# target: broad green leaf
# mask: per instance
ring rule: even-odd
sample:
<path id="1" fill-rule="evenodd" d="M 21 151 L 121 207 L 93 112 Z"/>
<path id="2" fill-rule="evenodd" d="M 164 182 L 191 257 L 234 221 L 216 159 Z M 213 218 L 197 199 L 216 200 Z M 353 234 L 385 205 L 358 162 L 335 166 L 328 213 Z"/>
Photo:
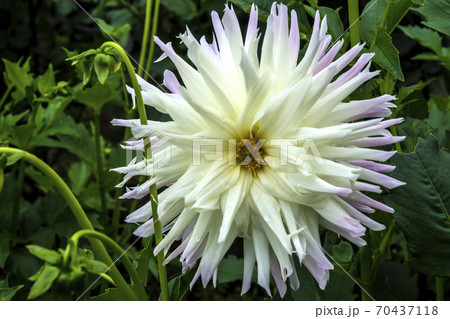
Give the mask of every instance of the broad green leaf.
<path id="1" fill-rule="evenodd" d="M 415 40 L 424 46 L 434 51 L 438 55 L 442 53 L 442 40 L 439 34 L 436 32 L 427 28 L 421 28 L 417 26 L 400 26 L 399 28 L 409 37 Z"/>
<path id="2" fill-rule="evenodd" d="M 370 45 L 375 39 L 379 28 L 384 29 L 388 35 L 390 35 L 412 6 L 421 2 L 417 0 L 370 0 L 365 7 L 362 13 L 360 26 L 361 30 L 361 38 Z"/>
<path id="3" fill-rule="evenodd" d="M 16 286 L 8 288 L 0 288 L 0 301 L 11 301 L 14 296 L 17 292 L 18 291 L 24 287 L 24 285 L 19 285 L 17 286 Z"/>
<path id="4" fill-rule="evenodd" d="M 398 136 L 406 136 L 405 140 L 401 142 L 404 151 L 409 153 L 413 152 L 418 142 L 419 137 L 425 137 L 430 130 L 425 122 L 425 121 L 419 119 L 415 119 L 407 117 L 404 122 L 397 126 Z"/>
<path id="5" fill-rule="evenodd" d="M 404 77 L 401 68 L 399 57 L 399 53 L 395 47 L 392 42 L 392 38 L 382 29 L 378 29 L 374 43 L 371 51 L 375 54 L 373 61 L 383 68 L 389 72 L 396 78 L 404 82 Z"/>
<path id="6" fill-rule="evenodd" d="M 446 111 L 440 111 L 436 106 L 431 112 L 428 117 L 425 121 L 434 131 L 439 143 L 440 147 L 446 147 L 450 151 L 450 112 Z"/>
<path id="7" fill-rule="evenodd" d="M 34 255 L 40 259 L 52 264 L 57 264 L 61 262 L 62 258 L 62 257 L 58 252 L 51 250 L 35 245 L 26 245 L 27 249 L 31 252 L 30 253 Z"/>
<path id="8" fill-rule="evenodd" d="M 449 214 L 450 204 L 450 170 L 448 166 L 450 162 L 450 153 L 439 149 L 435 136 L 429 135 L 425 140 L 420 138 L 414 152 L 407 154 L 400 153 L 391 158 L 390 163 L 396 166 L 396 170 L 392 173 L 393 177 L 407 184 L 392 190 L 390 194 L 386 196 L 386 202 L 395 209 L 394 217 L 404 233 L 407 241 L 407 246 L 411 256 L 409 264 L 418 271 L 428 275 L 446 277 L 450 276 L 450 252 L 448 248 L 450 244 L 450 218 Z"/>
<path id="9" fill-rule="evenodd" d="M 40 272 L 39 276 L 31 288 L 31 289 L 27 298 L 28 300 L 34 299 L 40 296 L 50 289 L 52 284 L 60 274 L 60 269 L 54 266 L 46 264 Z"/>
<path id="10" fill-rule="evenodd" d="M 68 176 L 71 183 L 71 189 L 75 195 L 79 195 L 82 190 L 85 186 L 91 174 L 88 167 L 85 162 L 78 162 L 73 164 L 72 165 L 68 172 Z"/>
<path id="11" fill-rule="evenodd" d="M 338 245 L 334 245 L 332 249 L 333 257 L 337 263 L 349 263 L 352 261 L 353 255 L 353 249 L 351 245 L 351 244 L 346 241 L 341 241 Z"/>
<path id="12" fill-rule="evenodd" d="M 218 283 L 223 283 L 232 282 L 236 280 L 242 280 L 243 276 L 244 263 L 243 259 L 239 259 L 233 255 L 229 255 L 223 259 L 219 266 L 217 275 Z"/>
<path id="13" fill-rule="evenodd" d="M 418 289 L 417 274 L 413 274 L 410 268 L 405 264 L 401 264 L 397 262 L 388 261 L 380 264 L 373 285 L 373 297 L 378 301 L 409 301 L 417 300 Z"/>
<path id="14" fill-rule="evenodd" d="M 431 94 L 430 96 L 430 100 L 428 102 L 428 108 L 429 112 L 433 110 L 433 108 L 437 107 L 440 111 L 445 112 L 443 111 L 450 112 L 450 98 L 449 96 L 445 97 Z"/>
<path id="15" fill-rule="evenodd" d="M 335 10 L 331 8 L 323 6 L 319 6 L 319 11 L 322 18 L 326 15 L 327 19 L 328 31 L 335 41 L 336 40 L 341 37 L 344 33 L 344 27 L 339 14 L 341 7 L 340 7 Z M 304 5 L 305 8 L 309 15 L 314 16 L 316 10 L 312 7 Z"/>
<path id="16" fill-rule="evenodd" d="M 181 19 L 186 20 L 190 20 L 196 16 L 197 14 L 197 10 L 195 2 L 191 0 L 163 0 L 162 3 L 166 8 L 172 11 L 180 17 Z"/>
<path id="17" fill-rule="evenodd" d="M 107 82 L 105 85 L 97 84 L 93 87 L 81 90 L 76 91 L 74 95 L 79 102 L 93 109 L 96 113 L 100 113 L 102 106 L 109 101 L 113 100 L 117 94 L 117 90 L 113 89 Z"/>
<path id="18" fill-rule="evenodd" d="M 450 14 L 450 2 L 447 0 L 426 0 L 423 6 L 416 8 L 412 9 L 417 12 L 424 17 L 425 21 L 421 23 L 448 36 L 450 36 L 450 30 L 449 26 L 448 21 Z"/>

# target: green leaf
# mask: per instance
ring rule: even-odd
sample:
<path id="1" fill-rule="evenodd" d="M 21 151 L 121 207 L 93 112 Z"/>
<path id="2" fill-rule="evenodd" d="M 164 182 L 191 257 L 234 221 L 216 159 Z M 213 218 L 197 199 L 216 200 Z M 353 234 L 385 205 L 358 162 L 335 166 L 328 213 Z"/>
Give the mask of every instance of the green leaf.
<path id="1" fill-rule="evenodd" d="M 448 21 L 450 14 L 450 2 L 447 0 L 426 0 L 423 6 L 413 9 L 415 11 L 422 15 L 426 21 L 422 21 L 422 25 L 423 24 L 444 34 L 450 37 L 450 29 L 448 25 Z"/>
<path id="2" fill-rule="evenodd" d="M 431 94 L 430 96 L 430 100 L 428 102 L 428 108 L 429 112 L 432 111 L 435 107 L 439 109 L 439 111 L 446 112 L 450 112 L 450 98 L 449 96 L 445 97 Z"/>
<path id="3" fill-rule="evenodd" d="M 375 54 L 373 61 L 386 70 L 399 80 L 404 81 L 404 77 L 401 68 L 399 57 L 399 53 L 393 44 L 392 39 L 386 31 L 382 29 L 378 29 L 376 35 L 373 46 L 371 51 Z"/>
<path id="4" fill-rule="evenodd" d="M 151 244 L 150 246 L 151 240 L 147 239 L 145 240 L 148 241 L 144 244 L 144 248 L 141 252 L 138 258 L 137 265 L 137 272 L 143 283 L 147 283 L 147 280 L 149 268 L 149 260 L 152 255 L 153 257 L 152 251 Z"/>
<path id="5" fill-rule="evenodd" d="M 39 92 L 43 95 L 51 90 L 55 85 L 55 78 L 52 64 L 49 64 L 47 71 L 42 75 L 37 78 L 37 85 Z"/>
<path id="6" fill-rule="evenodd" d="M 105 292 L 99 295 L 95 296 L 89 298 L 89 300 L 94 301 L 122 301 L 124 300 L 124 296 L 123 295 L 118 288 L 109 288 L 105 290 Z"/>
<path id="7" fill-rule="evenodd" d="M 4 268 L 6 261 L 9 255 L 10 250 L 9 247 L 10 241 L 9 237 L 6 233 L 2 233 L 1 235 L 0 233 L 0 269 Z"/>
<path id="8" fill-rule="evenodd" d="M 108 77 L 109 71 L 109 65 L 107 57 L 107 55 L 100 53 L 95 56 L 93 63 L 94 61 L 94 69 L 97 75 L 99 82 L 103 85 Z"/>
<path id="9" fill-rule="evenodd" d="M 24 285 L 19 285 L 17 286 L 16 286 L 8 288 L 0 288 L 0 301 L 11 301 L 14 296 L 17 292 L 18 291 L 24 287 Z"/>
<path id="10" fill-rule="evenodd" d="M 197 9 L 194 1 L 190 0 L 164 0 L 162 3 L 166 8 L 172 11 L 177 15 L 184 20 L 190 20 L 196 16 L 197 14 Z"/>
<path id="11" fill-rule="evenodd" d="M 371 0 L 367 4 L 363 10 L 361 16 L 360 27 L 361 39 L 369 45 L 371 45 L 374 40 L 376 36 L 377 30 L 380 25 L 384 15 L 388 1 L 389 0 Z"/>
<path id="12" fill-rule="evenodd" d="M 53 266 L 47 264 L 43 266 L 42 271 L 40 271 L 39 276 L 31 288 L 27 299 L 34 299 L 40 296 L 50 289 L 52 284 L 60 274 L 60 269 L 54 266 Z"/>
<path id="13" fill-rule="evenodd" d="M 22 158 L 25 154 L 25 152 L 17 152 L 12 155 L 8 156 L 8 158 L 6 166 L 8 166 L 12 165 Z"/>
<path id="14" fill-rule="evenodd" d="M 62 257 L 58 252 L 51 250 L 35 245 L 27 245 L 26 247 L 30 252 L 30 253 L 34 255 L 40 259 L 52 264 L 57 264 L 61 262 L 62 258 Z"/>
<path id="15" fill-rule="evenodd" d="M 401 264 L 397 262 L 388 261 L 380 264 L 373 286 L 373 297 L 378 301 L 405 301 L 409 300 L 412 301 L 417 300 L 418 289 L 417 274 L 413 274 L 410 268 L 405 264 Z"/>
<path id="16" fill-rule="evenodd" d="M 438 55 L 442 53 L 442 40 L 438 33 L 427 28 L 421 28 L 417 26 L 400 26 L 399 28 L 409 37 L 415 40 L 424 46 L 434 51 Z"/>
<path id="17" fill-rule="evenodd" d="M 450 161 L 450 153 L 439 149 L 437 140 L 431 134 L 425 139 L 420 138 L 414 153 L 404 154 L 400 153 L 395 155 L 389 162 L 397 167 L 392 176 L 406 183 L 406 185 L 395 189 L 386 197 L 386 202 L 395 209 L 394 217 L 405 234 L 408 250 L 411 255 L 410 265 L 418 271 L 428 275 L 446 277 L 450 276 L 450 252 L 448 248 L 450 244 L 450 218 L 449 214 L 450 204 L 450 170 L 448 165 Z"/>
<path id="18" fill-rule="evenodd" d="M 346 241 L 341 241 L 338 245 L 334 245 L 332 249 L 333 257 L 336 261 L 338 263 L 349 263 L 352 261 L 353 255 L 353 249 L 351 245 L 351 244 Z"/>
<path id="19" fill-rule="evenodd" d="M 16 89 L 15 94 L 16 92 L 15 100 L 17 101 L 21 100 L 26 97 L 26 92 L 25 88 L 31 85 L 33 80 L 32 76 L 33 75 L 29 74 L 30 70 L 30 56 L 21 67 L 20 65 L 20 61 L 15 63 L 11 62 L 6 59 L 2 59 L 4 63 L 7 78 Z"/>
<path id="20" fill-rule="evenodd" d="M 419 137 L 425 137 L 430 131 L 425 121 L 419 119 L 415 119 L 407 117 L 404 122 L 399 125 L 397 125 L 398 135 L 407 137 L 402 141 L 402 145 L 404 150 L 409 153 L 413 152 L 418 142 Z"/>
<path id="21" fill-rule="evenodd" d="M 81 89 L 75 92 L 75 98 L 81 103 L 93 109 L 96 113 L 100 113 L 102 106 L 109 101 L 113 100 L 117 94 L 117 90 L 113 89 L 108 83 L 104 85 L 97 84 L 93 87 L 87 89 L 81 90 Z"/>
<path id="22" fill-rule="evenodd" d="M 362 13 L 360 26 L 361 30 L 361 36 L 363 40 L 370 45 L 372 44 L 376 37 L 377 30 L 381 28 L 385 30 L 388 35 L 390 35 L 409 10 L 413 4 L 417 4 L 418 1 L 406 0 L 370 0 L 365 7 Z"/>
<path id="23" fill-rule="evenodd" d="M 102 262 L 96 260 L 92 260 L 85 258 L 83 258 L 81 262 L 81 264 L 85 270 L 91 273 L 100 275 L 105 273 L 108 269 L 108 266 Z"/>
<path id="24" fill-rule="evenodd" d="M 445 147 L 450 151 L 450 112 L 446 111 L 440 111 L 436 106 L 429 115 L 428 119 L 425 120 L 428 125 L 433 129 L 435 133 L 440 146 Z"/>
<path id="25" fill-rule="evenodd" d="M 71 189 L 75 195 L 79 195 L 83 189 L 86 185 L 89 178 L 91 174 L 88 167 L 85 162 L 79 162 L 72 164 L 68 172 L 68 176 L 71 183 Z"/>
<path id="26" fill-rule="evenodd" d="M 217 277 L 218 283 L 225 283 L 232 282 L 238 280 L 242 280 L 243 276 L 244 263 L 243 259 L 239 259 L 233 255 L 229 255 L 223 259 L 219 266 L 218 271 Z"/>

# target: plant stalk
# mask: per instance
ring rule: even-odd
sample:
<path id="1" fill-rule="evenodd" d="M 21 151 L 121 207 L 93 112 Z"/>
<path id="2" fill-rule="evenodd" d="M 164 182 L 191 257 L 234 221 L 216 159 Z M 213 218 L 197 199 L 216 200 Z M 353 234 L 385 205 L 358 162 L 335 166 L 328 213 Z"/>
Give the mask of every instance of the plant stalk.
<path id="1" fill-rule="evenodd" d="M 147 80 L 150 70 L 153 58 L 154 52 L 154 48 L 155 44 L 154 39 L 155 36 L 157 31 L 159 14 L 160 0 L 156 0 L 155 3 L 153 18 L 152 33 L 150 41 L 150 48 L 149 53 L 146 64 L 145 69 L 144 79 Z"/>
<path id="2" fill-rule="evenodd" d="M 436 291 L 436 301 L 444 301 L 444 278 L 440 277 L 435 277 Z"/>
<path id="3" fill-rule="evenodd" d="M 143 66 L 145 61 L 145 57 L 147 52 L 148 41 L 150 29 L 150 24 L 152 8 L 152 0 L 147 0 L 146 3 L 146 11 L 145 16 L 144 31 L 142 41 L 140 56 L 139 62 L 138 75 L 141 76 L 144 70 Z"/>
<path id="4" fill-rule="evenodd" d="M 352 47 L 360 43 L 360 32 L 359 11 L 359 5 L 358 0 L 348 0 L 349 25 L 350 31 L 350 39 L 351 45 Z"/>
<path id="5" fill-rule="evenodd" d="M 99 184 L 99 193 L 101 202 L 102 216 L 104 220 L 104 225 L 106 225 L 107 219 L 106 197 L 105 190 L 103 168 L 103 163 L 101 150 L 100 127 L 100 113 L 94 115 L 94 121 L 95 133 L 94 131 L 95 139 L 95 146 L 97 166 L 97 180 Z"/>
<path id="6" fill-rule="evenodd" d="M 136 269 L 131 262 L 126 253 L 116 242 L 106 235 L 102 233 L 98 232 L 94 230 L 80 230 L 74 234 L 71 238 L 74 242 L 74 246 L 77 247 L 79 239 L 84 236 L 88 237 L 92 237 L 97 239 L 101 241 L 108 246 L 112 248 L 122 261 L 124 266 L 129 274 L 133 284 L 136 288 L 136 292 L 140 298 L 146 300 L 147 296 L 141 280 L 138 274 L 137 275 Z"/>
<path id="7" fill-rule="evenodd" d="M 102 44 L 101 49 L 109 46 L 116 49 L 127 69 L 134 89 L 139 116 L 141 125 L 147 125 L 148 122 L 142 96 L 139 84 L 133 67 L 125 51 L 117 43 L 109 41 Z M 150 197 L 152 209 L 152 213 L 154 222 L 155 242 L 156 246 L 162 241 L 162 230 L 157 211 L 158 197 L 156 185 L 154 184 L 150 186 Z M 162 299 L 164 300 L 168 300 L 168 287 L 166 271 L 164 264 L 164 252 L 162 251 L 157 255 L 158 265 L 158 271 L 160 275 L 160 283 Z M 147 160 L 152 160 L 152 155 L 150 137 L 144 138 L 144 150 Z M 156 1 L 155 15 L 157 15 L 159 11 L 159 0 Z"/>
<path id="8" fill-rule="evenodd" d="M 49 166 L 44 162 L 32 154 L 15 148 L 4 147 L 0 147 L 0 154 L 3 153 L 9 155 L 24 152 L 22 159 L 36 167 L 39 170 L 53 183 L 65 200 L 67 204 L 72 211 L 82 229 L 95 230 L 76 198 L 67 185 L 57 173 Z M 139 300 L 120 273 L 100 240 L 94 239 L 89 239 L 90 243 L 95 253 L 101 261 L 108 265 L 112 265 L 109 271 L 111 277 L 127 300 Z"/>

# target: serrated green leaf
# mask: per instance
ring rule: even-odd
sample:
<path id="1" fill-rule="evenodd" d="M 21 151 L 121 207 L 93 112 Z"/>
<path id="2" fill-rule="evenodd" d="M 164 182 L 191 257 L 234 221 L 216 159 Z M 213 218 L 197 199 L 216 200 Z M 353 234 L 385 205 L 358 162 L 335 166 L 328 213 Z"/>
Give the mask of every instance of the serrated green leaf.
<path id="1" fill-rule="evenodd" d="M 81 103 L 93 109 L 96 113 L 100 113 L 102 106 L 109 101 L 113 100 L 117 94 L 117 90 L 113 89 L 107 82 L 105 85 L 98 84 L 93 87 L 87 89 L 81 90 L 76 91 L 74 95 L 77 100 Z"/>
<path id="2" fill-rule="evenodd" d="M 62 258 L 62 257 L 58 252 L 51 250 L 35 245 L 27 245 L 26 247 L 30 252 L 30 253 L 34 255 L 40 259 L 50 263 L 53 264 L 57 264 L 61 262 Z"/>
<path id="3" fill-rule="evenodd" d="M 396 78 L 404 82 L 404 77 L 401 68 L 399 57 L 399 53 L 395 47 L 392 42 L 392 38 L 382 29 L 378 29 L 374 42 L 374 44 L 371 51 L 375 54 L 373 61 L 383 68 L 389 72 Z"/>
<path id="4" fill-rule="evenodd" d="M 27 298 L 28 300 L 34 299 L 40 296 L 50 289 L 52 284 L 60 274 L 60 269 L 54 266 L 46 264 L 43 269 L 39 276 L 31 288 L 31 289 Z"/>
<path id="5" fill-rule="evenodd" d="M 37 85 L 39 92 L 43 95 L 50 91 L 55 85 L 55 78 L 52 64 L 49 64 L 47 71 L 42 75 L 37 77 Z"/>
<path id="6" fill-rule="evenodd" d="M 33 79 L 31 74 L 29 74 L 30 70 L 30 57 L 21 66 L 19 62 L 14 63 L 6 59 L 2 59 L 4 63 L 7 78 L 16 89 L 16 100 L 20 100 L 26 97 L 26 87 L 32 84 Z"/>
<path id="7" fill-rule="evenodd" d="M 450 14 L 450 2 L 447 0 L 426 0 L 422 6 L 412 9 L 417 12 L 424 17 L 425 21 L 421 23 L 444 34 L 450 37 L 450 29 L 448 25 L 448 21 Z"/>
<path id="8" fill-rule="evenodd" d="M 425 121 L 419 119 L 415 119 L 407 117 L 404 122 L 397 126 L 398 135 L 406 137 L 402 144 L 404 151 L 409 153 L 413 152 L 418 142 L 419 137 L 425 137 L 430 130 L 425 122 Z"/>
<path id="9" fill-rule="evenodd" d="M 450 136 L 450 112 L 444 111 L 440 111 L 436 106 L 431 112 L 428 117 L 425 121 L 434 131 L 437 138 L 438 142 L 441 147 L 446 147 L 450 151 L 450 141 L 447 136 Z"/>
<path id="10" fill-rule="evenodd" d="M 438 33 L 429 29 L 425 28 L 421 28 L 417 26 L 400 26 L 399 28 L 409 37 L 415 40 L 424 46 L 432 50 L 437 54 L 442 54 L 442 40 Z"/>
<path id="11" fill-rule="evenodd" d="M 430 134 L 425 140 L 420 138 L 414 153 L 404 154 L 400 153 L 391 158 L 390 163 L 396 166 L 396 170 L 392 173 L 393 177 L 407 184 L 392 190 L 390 194 L 386 196 L 386 202 L 395 209 L 394 218 L 405 234 L 408 250 L 411 256 L 409 262 L 412 267 L 425 274 L 435 276 L 450 277 L 450 252 L 448 248 L 450 244 L 450 218 L 449 214 L 450 204 L 450 170 L 448 165 L 450 161 L 450 153 L 439 149 L 437 139 Z"/>

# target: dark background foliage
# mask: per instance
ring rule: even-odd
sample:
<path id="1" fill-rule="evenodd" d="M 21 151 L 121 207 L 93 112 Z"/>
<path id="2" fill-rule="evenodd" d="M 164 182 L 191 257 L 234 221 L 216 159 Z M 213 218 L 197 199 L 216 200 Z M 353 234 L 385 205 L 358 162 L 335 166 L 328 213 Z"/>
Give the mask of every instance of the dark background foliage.
<path id="1" fill-rule="evenodd" d="M 102 230 L 124 247 L 134 242 L 133 227 L 121 221 L 137 203 L 116 200 L 122 191 L 114 189 L 121 177 L 108 169 L 125 164 L 125 155 L 119 145 L 124 139 L 124 130 L 110 125 L 112 119 L 129 117 L 130 102 L 123 92 L 120 72 L 110 76 L 100 93 L 91 99 L 105 101 L 100 113 L 101 151 L 104 167 L 102 184 L 107 192 L 105 211 L 98 195 L 99 177 L 96 170 L 95 137 L 95 115 L 98 110 L 84 102 L 81 70 L 65 60 L 74 51 L 81 52 L 98 47 L 110 38 L 92 19 L 89 14 L 108 30 L 130 55 L 138 61 L 144 24 L 145 0 L 77 1 L 85 12 L 72 0 L 0 1 L 0 57 L 16 64 L 21 83 L 32 82 L 21 89 L 14 87 L 0 107 L 0 142 L 29 151 L 45 161 L 64 178 L 84 207 L 96 229 Z M 399 147 L 403 153 L 393 158 L 399 179 L 411 182 L 410 187 L 383 196 L 396 210 L 394 216 L 377 211 L 374 218 L 388 227 L 386 231 L 369 234 L 373 271 L 367 283 L 362 279 L 359 268 L 360 250 L 328 231 L 322 231 L 322 241 L 325 248 L 343 268 L 335 267 L 326 291 L 321 291 L 308 272 L 299 266 L 300 290 L 287 292 L 286 300 L 361 300 L 361 290 L 343 269 L 360 283 L 368 287 L 376 300 L 434 300 L 436 291 L 434 277 L 450 277 L 449 256 L 438 253 L 449 247 L 449 219 L 440 208 L 427 203 L 440 196 L 442 209 L 449 210 L 448 178 L 443 180 L 442 176 L 448 176 L 450 136 L 449 80 L 448 23 L 447 32 L 434 22 L 423 25 L 431 16 L 412 0 L 414 9 L 409 11 L 391 35 L 393 44 L 398 51 L 398 59 L 404 81 L 396 80 L 393 72 L 379 63 L 375 67 L 383 70 L 380 77 L 354 92 L 353 98 L 365 98 L 383 93 L 397 94 L 398 115 L 407 119 L 398 128 L 398 134 L 408 136 Z M 25 300 L 33 283 L 29 278 L 39 270 L 44 262 L 31 254 L 26 246 L 32 244 L 55 250 L 65 247 L 70 236 L 78 230 L 78 225 L 61 197 L 37 170 L 18 161 L 9 160 L 9 165 L 4 170 L 5 181 L 0 197 L 0 300 Z M 174 260 L 168 267 L 172 298 L 192 300 L 264 300 L 269 297 L 254 282 L 249 293 L 240 296 L 243 260 L 240 242 L 236 242 L 219 268 L 218 287 L 195 285 L 190 293 L 188 287 L 192 272 L 180 277 L 180 264 Z M 188 26 L 197 38 L 204 34 L 210 39 L 212 31 L 209 14 L 210 10 L 223 11 L 224 2 L 215 0 L 162 0 L 157 34 L 164 42 L 172 41 L 177 52 L 186 53 L 175 37 Z M 76 279 L 56 284 L 38 298 L 44 300 L 74 300 L 96 279 L 95 272 L 82 268 Z M 319 1 L 319 6 L 329 8 L 338 19 L 332 29 L 344 31 L 348 25 L 347 1 Z M 422 258 L 423 250 L 437 243 L 417 235 L 432 231 L 439 219 L 441 224 L 441 242 L 431 257 Z M 153 300 L 159 297 L 155 259 L 149 254 L 148 293 Z M 113 289 L 98 297 L 108 286 L 98 281 L 81 299 L 116 299 Z M 28 113 L 13 120 L 5 118 L 30 110 L 30 105 L 33 110 L 54 108 L 41 116 L 48 122 L 46 127 L 40 127 Z M 163 70 L 174 68 L 167 59 L 152 65 L 151 80 L 161 85 Z M 137 242 L 127 253 L 138 266 L 149 243 L 145 240 Z M 4 94 L 11 85 L 11 73 L 3 62 L 0 66 L 0 95 Z M 431 156 L 425 166 L 433 170 L 430 178 L 421 179 L 417 159 Z M 309 21 L 304 23 L 306 29 L 312 19 L 306 14 L 315 5 L 315 1 L 299 1 L 295 5 L 303 10 Z M 420 213 L 427 214 L 430 225 L 409 228 L 408 223 L 416 223 Z M 235 10 L 244 26 L 248 15 L 237 6 Z M 422 211 L 414 211 L 410 204 L 414 200 L 422 201 Z M 148 117 L 159 119 L 163 116 L 148 107 Z M 406 26 L 425 28 L 430 31 L 424 35 Z M 118 225 L 113 222 L 114 210 L 119 211 L 120 221 Z M 98 89 L 100 84 L 95 79 L 85 86 Z M 231 1 L 244 8 L 248 7 L 249 1 Z M 444 280 L 444 291 L 448 293 L 450 281 Z M 360 1 L 361 12 L 370 1 Z M 412 195 L 419 185 L 423 187 L 416 197 Z M 443 1 L 424 1 L 440 6 Z M 264 7 L 269 1 L 254 1 Z M 162 53 L 156 47 L 154 58 Z M 91 249 L 86 240 L 81 246 Z M 343 38 L 349 42 L 348 31 Z M 371 43 L 363 37 L 369 49 Z M 22 66 L 29 62 L 29 70 Z M 365 30 L 362 18 L 361 31 Z M 429 188 L 437 183 L 439 188 Z M 366 21 L 371 19 L 367 12 Z"/>

